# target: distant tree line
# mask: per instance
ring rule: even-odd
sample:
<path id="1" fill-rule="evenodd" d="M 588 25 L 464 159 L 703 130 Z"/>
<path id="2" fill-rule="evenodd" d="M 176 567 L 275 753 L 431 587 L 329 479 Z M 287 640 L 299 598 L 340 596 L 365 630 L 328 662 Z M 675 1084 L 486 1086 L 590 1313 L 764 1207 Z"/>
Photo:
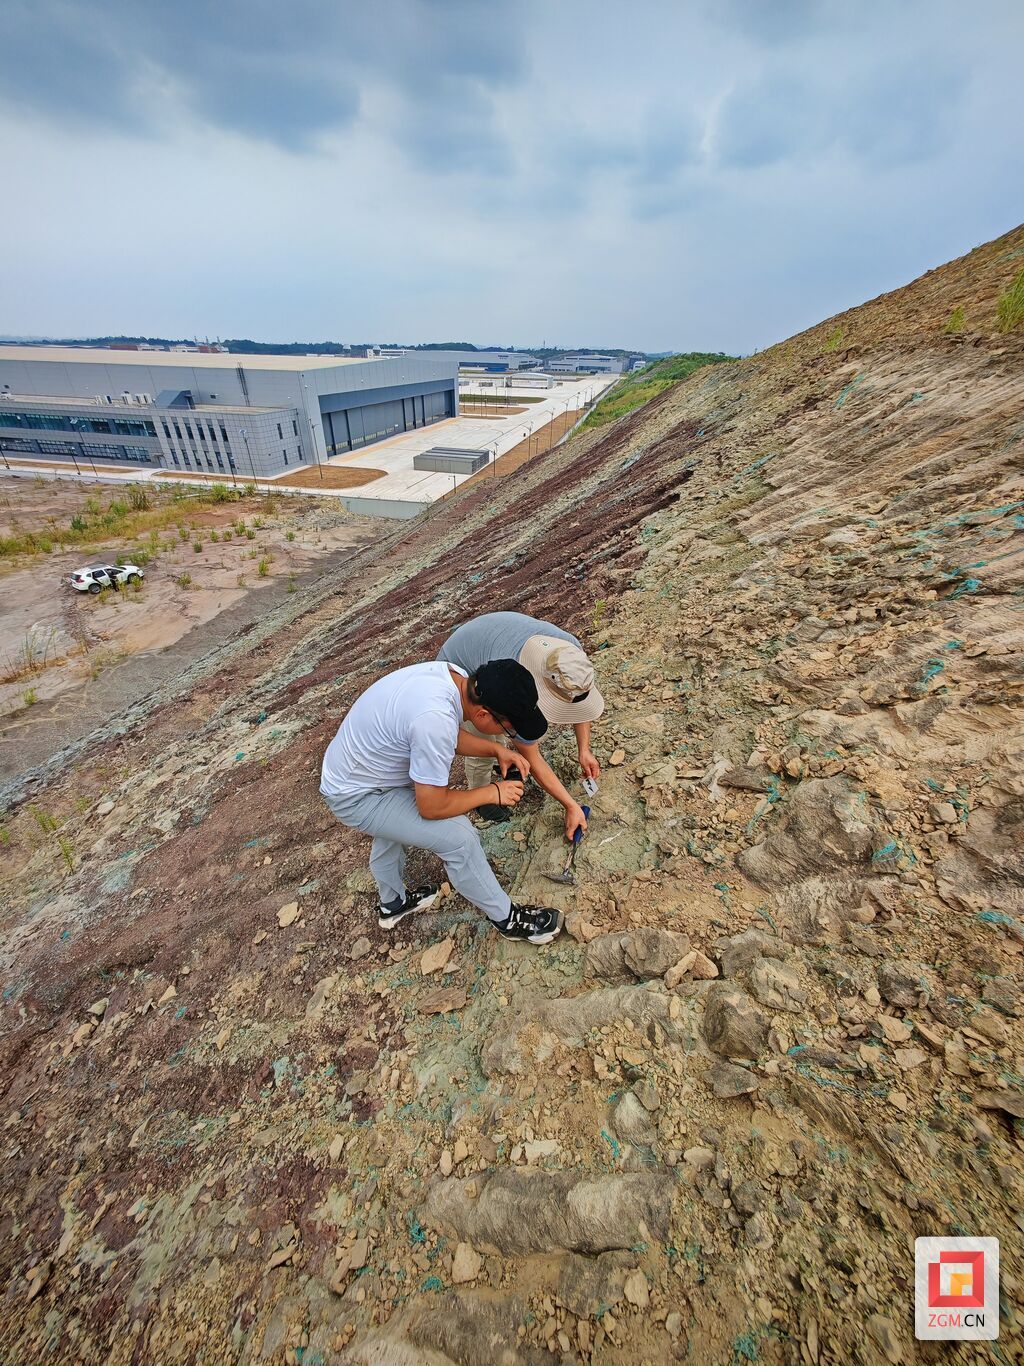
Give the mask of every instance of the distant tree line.
<path id="1" fill-rule="evenodd" d="M 410 344 L 397 342 L 342 343 L 330 340 L 286 343 L 258 342 L 248 338 L 226 338 L 218 341 L 229 353 L 243 355 L 364 355 L 373 346 L 382 345 L 388 348 L 427 351 L 445 350 L 472 353 L 480 351 L 521 351 L 543 360 L 567 354 L 616 356 L 625 358 L 640 355 L 650 361 L 656 361 L 671 353 L 645 353 L 622 347 L 541 347 L 480 346 L 464 341 L 451 341 Z M 193 346 L 198 344 L 194 338 L 173 338 L 150 336 L 111 335 L 85 338 L 48 338 L 35 344 L 104 347 L 115 345 L 137 345 L 143 343 L 160 347 L 180 345 Z M 687 353 L 694 358 L 701 357 L 702 363 L 727 358 L 721 354 Z"/>

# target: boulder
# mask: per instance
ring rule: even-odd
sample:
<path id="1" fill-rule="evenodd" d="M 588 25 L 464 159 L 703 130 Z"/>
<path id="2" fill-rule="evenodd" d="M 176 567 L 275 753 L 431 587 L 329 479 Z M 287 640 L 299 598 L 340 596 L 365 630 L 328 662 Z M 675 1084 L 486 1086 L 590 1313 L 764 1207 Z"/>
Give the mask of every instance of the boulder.
<path id="1" fill-rule="evenodd" d="M 806 994 L 801 987 L 798 973 L 791 967 L 766 960 L 762 960 L 754 966 L 750 976 L 751 991 L 759 1003 L 772 1011 L 784 1010 L 797 1013 L 803 1010 L 806 1004 Z"/>
<path id="2" fill-rule="evenodd" d="M 719 970 L 716 964 L 701 951 L 691 949 L 683 958 L 666 972 L 664 979 L 667 989 L 673 990 L 688 978 L 692 980 L 713 980 L 719 976 Z"/>
<path id="3" fill-rule="evenodd" d="M 719 1061 L 708 1071 L 706 1078 L 715 1095 L 720 1098 L 732 1098 L 755 1092 L 759 1085 L 759 1079 L 746 1068 L 724 1061 Z"/>
<path id="4" fill-rule="evenodd" d="M 765 841 L 740 852 L 736 861 L 749 878 L 764 887 L 783 888 L 817 872 L 831 872 L 840 868 L 861 867 L 869 871 L 874 835 L 863 793 L 856 793 L 842 777 L 802 781 L 788 801 L 783 825 L 767 837 Z"/>
<path id="5" fill-rule="evenodd" d="M 618 1101 L 613 1112 L 612 1123 L 615 1132 L 623 1141 L 639 1147 L 648 1147 L 657 1140 L 657 1132 L 646 1110 L 636 1095 L 627 1091 Z"/>
<path id="6" fill-rule="evenodd" d="M 705 1039 L 712 1050 L 726 1057 L 757 1059 L 766 1048 L 768 1036 L 768 1021 L 747 994 L 739 988 L 723 983 L 714 983 L 706 996 L 702 1031 Z"/>
<path id="7" fill-rule="evenodd" d="M 627 1017 L 644 1029 L 656 1024 L 672 1039 L 678 1038 L 679 1029 L 671 1013 L 674 1004 L 678 1007 L 678 999 L 670 996 L 659 983 L 658 988 L 630 986 L 600 988 L 575 997 L 548 999 L 534 998 L 524 1001 L 515 1019 L 508 1019 L 507 1027 L 490 1035 L 481 1049 L 481 1065 L 487 1075 L 523 1072 L 543 1061 L 557 1043 L 580 1047 L 591 1030 Z"/>
<path id="8" fill-rule="evenodd" d="M 690 945 L 688 936 L 652 927 L 599 936 L 588 944 L 586 955 L 588 971 L 594 976 L 611 983 L 624 983 L 661 977 L 688 952 Z"/>
<path id="9" fill-rule="evenodd" d="M 627 1249 L 647 1238 L 667 1239 L 674 1183 L 672 1174 L 657 1170 L 587 1179 L 574 1172 L 546 1173 L 535 1169 L 523 1170 L 500 1168 L 475 1175 L 469 1182 L 452 1178 L 435 1183 L 420 1214 L 421 1222 L 454 1235 L 477 1248 L 491 1249 L 503 1255 L 569 1251 L 592 1253 Z M 466 1191 L 472 1185 L 478 1192 L 475 1198 Z"/>
<path id="10" fill-rule="evenodd" d="M 927 986 L 918 973 L 909 965 L 891 961 L 886 961 L 880 965 L 877 975 L 878 988 L 882 997 L 892 1005 L 905 1008 L 917 1006 L 921 995 L 929 995 Z"/>
<path id="11" fill-rule="evenodd" d="M 470 1244 L 465 1242 L 460 1242 L 457 1246 L 454 1254 L 451 1275 L 453 1284 L 462 1284 L 474 1281 L 478 1276 L 483 1264 L 483 1260 Z"/>
<path id="12" fill-rule="evenodd" d="M 723 975 L 727 977 L 734 977 L 739 973 L 750 969 L 759 959 L 768 958 L 783 959 L 789 955 L 791 948 L 785 941 L 757 929 L 748 929 L 741 934 L 717 941 L 716 946 L 719 950 Z"/>
<path id="13" fill-rule="evenodd" d="M 635 1255 L 621 1252 L 608 1252 L 593 1258 L 570 1253 L 565 1259 L 558 1286 L 558 1297 L 578 1318 L 591 1319 L 616 1306 L 623 1299 L 625 1278 L 635 1266 Z"/>
<path id="14" fill-rule="evenodd" d="M 417 1297 L 413 1303 L 394 1315 L 382 1326 L 373 1328 L 363 1336 L 358 1336 L 339 1356 L 334 1349 L 313 1354 L 312 1337 L 307 1359 L 341 1361 L 352 1366 L 451 1366 L 455 1362 L 487 1362 L 489 1366 L 538 1366 L 548 1355 L 519 1344 L 516 1332 L 528 1312 L 528 1304 L 518 1299 L 453 1291 Z"/>

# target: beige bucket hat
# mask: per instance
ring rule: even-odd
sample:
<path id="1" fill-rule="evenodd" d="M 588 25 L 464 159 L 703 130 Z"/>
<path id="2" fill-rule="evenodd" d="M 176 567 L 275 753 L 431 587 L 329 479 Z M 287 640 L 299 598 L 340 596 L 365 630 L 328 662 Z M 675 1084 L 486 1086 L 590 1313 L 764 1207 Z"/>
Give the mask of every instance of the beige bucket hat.
<path id="1" fill-rule="evenodd" d="M 538 707 L 547 721 L 553 724 L 572 724 L 596 720 L 604 712 L 604 700 L 596 685 L 594 667 L 584 651 L 566 640 L 536 634 L 529 638 L 520 653 L 519 662 L 534 676 L 538 692 Z"/>

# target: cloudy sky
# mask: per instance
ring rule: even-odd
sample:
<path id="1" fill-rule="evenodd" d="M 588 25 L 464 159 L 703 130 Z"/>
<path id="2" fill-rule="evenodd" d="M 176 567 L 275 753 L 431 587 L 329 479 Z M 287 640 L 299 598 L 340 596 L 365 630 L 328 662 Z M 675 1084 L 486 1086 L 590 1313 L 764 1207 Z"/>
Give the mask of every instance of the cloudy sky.
<path id="1" fill-rule="evenodd" d="M 893 287 L 1024 220 L 1023 5 L 1017 0 L 842 0 L 545 0 L 372 0 L 3 0 L 0 36 L 0 333 L 43 335 L 129 333 L 355 341 L 471 340 L 477 343 L 750 351 Z"/>

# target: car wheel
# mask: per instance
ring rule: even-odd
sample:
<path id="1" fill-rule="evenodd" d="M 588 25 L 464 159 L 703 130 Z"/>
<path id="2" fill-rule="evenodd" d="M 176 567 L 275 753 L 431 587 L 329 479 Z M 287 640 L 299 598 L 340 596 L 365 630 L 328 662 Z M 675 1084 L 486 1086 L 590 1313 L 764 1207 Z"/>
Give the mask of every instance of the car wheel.
<path id="1" fill-rule="evenodd" d="M 93 581 L 88 587 L 88 592 L 93 595 L 98 594 L 101 590 L 101 585 Z"/>
<path id="2" fill-rule="evenodd" d="M 137 573 L 133 573 L 128 576 L 128 580 L 127 580 L 129 584 L 135 585 L 141 582 L 141 577 Z"/>

